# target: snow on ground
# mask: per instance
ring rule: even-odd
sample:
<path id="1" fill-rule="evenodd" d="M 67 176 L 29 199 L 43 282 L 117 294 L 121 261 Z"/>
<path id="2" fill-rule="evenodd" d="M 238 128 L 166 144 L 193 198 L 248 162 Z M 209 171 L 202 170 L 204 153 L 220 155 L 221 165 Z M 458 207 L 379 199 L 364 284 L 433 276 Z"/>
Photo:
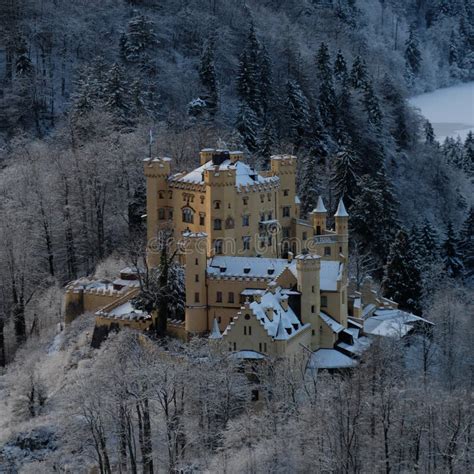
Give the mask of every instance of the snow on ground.
<path id="1" fill-rule="evenodd" d="M 420 110 L 423 115 L 432 123 L 437 138 L 441 143 L 448 136 L 456 138 L 459 135 L 464 141 L 469 131 L 474 131 L 474 82 L 467 83 L 437 90 L 432 92 L 413 97 L 409 100 L 412 105 Z"/>

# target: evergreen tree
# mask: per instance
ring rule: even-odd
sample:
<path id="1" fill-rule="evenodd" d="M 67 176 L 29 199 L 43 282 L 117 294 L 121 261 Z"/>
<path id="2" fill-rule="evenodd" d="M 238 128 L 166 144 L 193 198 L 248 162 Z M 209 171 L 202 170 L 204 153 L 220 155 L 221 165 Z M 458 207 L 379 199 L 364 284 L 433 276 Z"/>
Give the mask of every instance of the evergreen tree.
<path id="1" fill-rule="evenodd" d="M 367 80 L 368 76 L 366 64 L 364 60 L 359 56 L 357 56 L 354 61 L 351 71 L 350 76 L 350 80 L 351 84 L 354 89 L 361 89 L 364 85 Z"/>
<path id="2" fill-rule="evenodd" d="M 382 114 L 378 98 L 375 93 L 370 81 L 366 81 L 364 87 L 363 103 L 364 109 L 367 113 L 368 121 L 377 128 L 381 127 Z"/>
<path id="3" fill-rule="evenodd" d="M 449 44 L 448 59 L 450 66 L 454 66 L 458 64 L 459 55 L 458 48 L 458 40 L 454 30 L 452 30 L 451 33 Z"/>
<path id="4" fill-rule="evenodd" d="M 384 271 L 383 286 L 385 296 L 398 302 L 401 308 L 420 314 L 420 302 L 422 294 L 421 277 L 407 233 L 400 228 L 395 239 L 390 247 L 390 250 Z"/>
<path id="5" fill-rule="evenodd" d="M 245 145 L 249 152 L 253 153 L 257 151 L 258 145 L 257 139 L 258 133 L 258 121 L 255 113 L 246 103 L 242 103 L 240 107 L 236 122 L 235 127 L 239 133 L 243 140 Z"/>
<path id="6" fill-rule="evenodd" d="M 126 61 L 133 62 L 137 62 L 142 54 L 148 49 L 154 46 L 157 42 L 154 23 L 147 17 L 142 14 L 131 19 L 128 25 L 126 32 L 122 34 L 120 41 L 120 51 L 122 56 Z"/>
<path id="7" fill-rule="evenodd" d="M 273 124 L 270 119 L 267 119 L 264 126 L 259 140 L 258 153 L 260 160 L 260 168 L 265 170 L 270 168 L 270 159 L 272 152 L 273 146 L 275 142 L 275 135 L 274 128 Z"/>
<path id="8" fill-rule="evenodd" d="M 474 276 L 474 208 L 471 207 L 467 217 L 461 229 L 460 239 L 458 247 L 464 269 L 464 274 L 465 278 L 470 278 Z"/>
<path id="9" fill-rule="evenodd" d="M 204 47 L 201 57 L 199 69 L 199 75 L 202 86 L 204 90 L 204 95 L 200 98 L 205 101 L 208 109 L 212 116 L 215 114 L 217 108 L 218 98 L 217 81 L 216 77 L 214 53 L 214 41 L 211 37 Z"/>
<path id="10" fill-rule="evenodd" d="M 319 80 L 319 91 L 318 100 L 320 115 L 323 122 L 327 127 L 333 127 L 336 122 L 336 97 L 333 82 L 331 62 L 328 47 L 325 43 L 322 42 L 317 54 L 316 59 L 317 76 Z"/>
<path id="11" fill-rule="evenodd" d="M 298 194 L 301 198 L 301 212 L 302 216 L 308 216 L 308 213 L 314 209 L 317 203 L 318 197 L 321 193 L 318 183 L 318 176 L 317 157 L 312 153 L 306 154 L 308 155 L 303 156 L 301 168 L 301 177 L 298 190 Z"/>
<path id="12" fill-rule="evenodd" d="M 359 178 L 358 173 L 358 165 L 357 160 L 354 156 L 354 152 L 348 147 L 343 147 L 336 155 L 334 162 L 334 169 L 331 181 L 337 201 L 343 197 L 347 208 L 350 210 L 358 190 L 358 182 Z"/>
<path id="13" fill-rule="evenodd" d="M 469 177 L 474 178 L 474 133 L 471 131 L 469 131 L 464 143 L 463 150 L 462 167 Z"/>
<path id="14" fill-rule="evenodd" d="M 17 56 L 15 64 L 15 70 L 18 76 L 29 76 L 33 74 L 34 67 L 29 56 L 27 47 L 26 42 L 23 38 L 20 38 L 17 48 L 16 53 Z"/>
<path id="15" fill-rule="evenodd" d="M 106 78 L 103 91 L 105 104 L 108 109 L 117 117 L 118 117 L 124 121 L 130 121 L 131 99 L 129 85 L 125 77 L 124 72 L 118 63 L 115 63 L 108 72 Z"/>
<path id="16" fill-rule="evenodd" d="M 334 63 L 334 76 L 337 81 L 341 83 L 344 83 L 348 78 L 348 74 L 347 65 L 344 57 L 341 51 L 342 50 L 338 50 Z"/>
<path id="17" fill-rule="evenodd" d="M 417 76 L 420 70 L 422 60 L 419 45 L 418 39 L 416 35 L 415 27 L 410 28 L 409 36 L 405 44 L 405 58 L 406 66 L 408 73 Z"/>
<path id="18" fill-rule="evenodd" d="M 259 53 L 258 57 L 259 63 L 259 96 L 261 109 L 263 114 L 266 114 L 269 110 L 273 94 L 272 71 L 272 66 L 270 58 L 267 50 L 264 44 L 262 44 Z"/>
<path id="19" fill-rule="evenodd" d="M 457 278 L 461 276 L 463 271 L 462 260 L 460 255 L 458 251 L 458 241 L 454 233 L 452 222 L 449 221 L 447 225 L 446 236 L 445 240 L 442 246 L 442 253 L 445 270 L 449 278 Z"/>
<path id="20" fill-rule="evenodd" d="M 289 117 L 288 126 L 290 140 L 295 145 L 297 149 L 307 145 L 307 141 L 310 133 L 310 109 L 309 102 L 307 98 L 298 83 L 294 80 L 288 81 L 286 86 L 287 92 L 286 109 Z"/>
<path id="21" fill-rule="evenodd" d="M 464 155 L 464 147 L 459 137 L 456 139 L 447 136 L 442 146 L 442 151 L 448 163 L 460 169 L 464 169 L 464 164 L 465 160 Z"/>
<path id="22" fill-rule="evenodd" d="M 424 124 L 425 140 L 425 144 L 430 145 L 434 145 L 435 141 L 435 137 L 433 128 L 429 120 L 426 120 Z"/>
<path id="23" fill-rule="evenodd" d="M 256 36 L 253 24 L 251 24 L 245 47 L 239 58 L 239 70 L 237 80 L 237 89 L 240 100 L 246 103 L 258 117 L 261 112 L 260 94 L 259 85 L 260 78 L 258 61 L 259 57 L 259 43 Z"/>

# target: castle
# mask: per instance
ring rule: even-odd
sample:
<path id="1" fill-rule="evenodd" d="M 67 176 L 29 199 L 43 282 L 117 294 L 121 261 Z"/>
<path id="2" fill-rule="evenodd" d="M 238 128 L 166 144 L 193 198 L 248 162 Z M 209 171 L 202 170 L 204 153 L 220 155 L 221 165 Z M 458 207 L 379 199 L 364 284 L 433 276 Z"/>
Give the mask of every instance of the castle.
<path id="1" fill-rule="evenodd" d="M 194 335 L 208 335 L 211 341 L 219 343 L 237 357 L 252 359 L 293 354 L 303 350 L 311 350 L 319 367 L 334 368 L 354 366 L 354 360 L 370 343 L 369 335 L 404 335 L 426 320 L 398 310 L 396 303 L 378 295 L 367 281 L 358 292 L 348 279 L 349 245 L 348 214 L 341 199 L 334 217 L 335 229 L 329 229 L 327 211 L 321 197 L 306 221 L 300 217 L 300 201 L 296 192 L 296 157 L 287 155 L 272 156 L 270 170 L 258 173 L 245 162 L 242 152 L 208 149 L 200 151 L 200 167 L 188 173 L 171 173 L 171 158 L 144 159 L 144 170 L 147 182 L 147 259 L 150 266 L 158 266 L 160 256 L 155 244 L 160 230 L 172 228 L 174 245 L 179 245 L 179 257 L 185 266 L 185 321 L 168 320 L 168 333 L 185 340 Z M 139 291 L 137 270 L 128 268 L 113 282 L 93 281 L 83 278 L 68 285 L 66 293 L 66 322 L 85 311 L 96 311 L 96 326 L 100 328 L 117 326 L 149 330 L 156 316 L 133 308 L 131 300 Z"/>

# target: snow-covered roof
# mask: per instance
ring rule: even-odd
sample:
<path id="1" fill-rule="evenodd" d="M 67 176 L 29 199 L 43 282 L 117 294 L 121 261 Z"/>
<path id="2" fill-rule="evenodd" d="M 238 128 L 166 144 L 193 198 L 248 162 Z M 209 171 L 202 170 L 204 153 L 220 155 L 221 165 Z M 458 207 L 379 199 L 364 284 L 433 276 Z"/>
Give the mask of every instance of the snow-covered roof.
<path id="1" fill-rule="evenodd" d="M 327 369 L 350 368 L 357 366 L 357 361 L 343 354 L 335 349 L 319 349 L 311 355 L 308 365 L 309 369 Z"/>
<path id="2" fill-rule="evenodd" d="M 260 175 L 252 168 L 247 164 L 239 160 L 233 162 L 229 159 L 225 159 L 220 165 L 215 165 L 211 160 L 192 171 L 184 175 L 173 175 L 170 180 L 193 184 L 204 184 L 204 172 L 207 170 L 226 171 L 235 170 L 236 174 L 236 186 L 250 186 L 258 184 L 266 184 L 278 182 L 279 178 L 276 176 L 264 177 Z"/>
<path id="3" fill-rule="evenodd" d="M 363 337 L 354 338 L 353 344 L 348 344 L 344 342 L 338 342 L 337 347 L 346 351 L 356 356 L 359 356 L 369 348 L 372 341 L 369 337 L 361 336 Z"/>
<path id="4" fill-rule="evenodd" d="M 207 271 L 208 275 L 225 277 L 260 278 L 275 279 L 285 268 L 289 268 L 292 273 L 296 276 L 296 259 L 290 262 L 286 259 L 253 257 L 242 257 L 216 256 L 208 260 Z M 337 291 L 337 285 L 342 276 L 343 265 L 340 261 L 321 260 L 320 281 L 320 291 Z"/>
<path id="5" fill-rule="evenodd" d="M 396 337 L 400 338 L 404 336 L 413 329 L 414 322 L 422 322 L 426 324 L 432 325 L 434 324 L 425 319 L 404 311 L 396 309 L 377 309 L 373 316 L 367 318 L 364 322 L 364 332 L 367 334 L 388 337 Z"/>
<path id="6" fill-rule="evenodd" d="M 131 301 L 128 301 L 114 308 L 110 311 L 108 313 L 104 313 L 100 311 L 97 313 L 100 315 L 115 319 L 128 320 L 140 320 L 152 318 L 149 314 L 139 309 L 135 309 L 132 305 Z"/>
<path id="7" fill-rule="evenodd" d="M 264 359 L 265 355 L 261 353 L 255 351 L 249 350 L 243 350 L 235 352 L 234 352 L 229 355 L 229 357 L 237 359 L 248 359 L 255 360 Z"/>
<path id="8" fill-rule="evenodd" d="M 309 324 L 302 324 L 290 306 L 286 305 L 288 297 L 285 291 L 280 287 L 276 287 L 273 292 L 268 290 L 262 294 L 259 302 L 255 301 L 249 304 L 250 313 L 257 319 L 264 328 L 268 335 L 276 340 L 287 340 L 309 327 Z M 232 326 L 237 323 L 231 322 L 224 332 L 225 336 Z"/>
<path id="9" fill-rule="evenodd" d="M 322 312 L 320 314 L 321 319 L 330 327 L 333 332 L 337 334 L 344 330 L 345 328 L 344 326 L 339 323 L 334 319 L 330 316 Z"/>
<path id="10" fill-rule="evenodd" d="M 342 197 L 339 201 L 338 207 L 336 212 L 334 216 L 337 217 L 348 217 L 348 213 L 347 213 Z"/>
<path id="11" fill-rule="evenodd" d="M 327 211 L 327 209 L 326 209 L 323 201 L 321 196 L 319 196 L 318 199 L 316 207 L 314 208 L 312 212 L 315 213 L 326 213 Z"/>

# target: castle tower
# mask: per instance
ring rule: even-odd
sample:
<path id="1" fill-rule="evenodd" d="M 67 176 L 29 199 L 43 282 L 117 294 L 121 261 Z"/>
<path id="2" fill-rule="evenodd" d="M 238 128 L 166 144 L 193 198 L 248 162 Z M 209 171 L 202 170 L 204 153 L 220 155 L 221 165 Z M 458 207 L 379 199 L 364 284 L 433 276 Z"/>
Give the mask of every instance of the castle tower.
<path id="1" fill-rule="evenodd" d="M 312 328 L 311 345 L 311 349 L 316 349 L 319 345 L 319 331 L 320 295 L 320 257 L 313 254 L 303 254 L 295 257 L 297 261 L 296 265 L 297 275 L 297 286 L 298 290 L 301 294 L 301 317 L 304 324 L 310 323 Z"/>
<path id="2" fill-rule="evenodd" d="M 186 293 L 185 316 L 185 326 L 186 332 L 193 334 L 198 334 L 203 333 L 209 330 L 207 314 L 207 291 L 206 287 L 207 247 L 207 234 L 203 233 L 189 233 L 184 233 L 185 257 L 185 283 Z"/>
<path id="3" fill-rule="evenodd" d="M 147 254 L 148 264 L 153 267 L 158 265 L 160 257 L 157 247 L 155 244 L 158 232 L 162 228 L 166 226 L 170 216 L 169 212 L 172 207 L 171 199 L 169 195 L 168 178 L 171 172 L 170 162 L 171 158 L 157 158 L 153 159 L 149 158 L 144 160 L 144 172 L 146 177 L 147 195 Z"/>
<path id="4" fill-rule="evenodd" d="M 324 234 L 327 226 L 327 210 L 325 206 L 321 196 L 318 197 L 317 206 L 311 212 L 311 216 L 312 224 L 315 234 L 316 235 L 320 235 Z"/>
<path id="5" fill-rule="evenodd" d="M 342 197 L 341 198 L 338 205 L 337 211 L 334 216 L 335 218 L 335 230 L 340 239 L 340 244 L 339 253 L 343 255 L 347 262 L 348 256 L 348 232 L 349 216 L 344 205 Z"/>

